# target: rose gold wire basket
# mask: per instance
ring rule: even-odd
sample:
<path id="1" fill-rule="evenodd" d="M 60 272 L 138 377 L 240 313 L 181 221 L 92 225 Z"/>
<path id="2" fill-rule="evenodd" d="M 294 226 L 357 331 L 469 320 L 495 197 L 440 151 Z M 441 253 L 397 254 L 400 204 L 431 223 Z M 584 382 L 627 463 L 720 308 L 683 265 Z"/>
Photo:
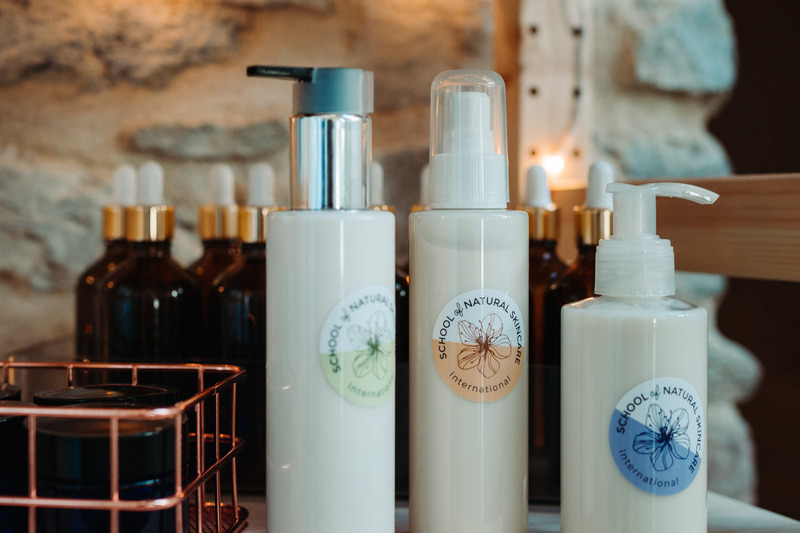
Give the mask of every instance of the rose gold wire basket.
<path id="1" fill-rule="evenodd" d="M 0 506 L 27 508 L 29 532 L 36 532 L 37 508 L 100 510 L 110 512 L 111 533 L 120 532 L 120 512 L 174 510 L 175 531 L 230 533 L 243 531 L 249 513 L 239 505 L 236 483 L 236 457 L 245 443 L 235 437 L 236 389 L 246 372 L 241 368 L 228 365 L 168 364 L 68 363 L 2 361 L 1 383 L 5 386 L 18 385 L 20 381 L 37 381 L 37 374 L 48 373 L 52 384 L 54 373 L 61 387 L 76 385 L 85 376 L 100 378 L 113 372 L 115 377 L 127 375 L 130 385 L 148 384 L 141 377 L 166 373 L 189 382 L 196 378 L 196 393 L 168 407 L 139 408 L 90 407 L 0 406 L 0 417 L 26 417 L 28 457 L 2 457 L 3 461 L 28 461 L 28 496 L 0 494 Z M 37 492 L 37 426 L 42 418 L 83 418 L 107 421 L 109 430 L 109 499 L 83 499 L 40 496 Z M 120 420 L 148 421 L 171 420 L 174 428 L 189 428 L 174 432 L 175 489 L 166 497 L 146 500 L 120 499 Z M 231 481 L 223 496 L 222 473 Z M 184 472 L 187 451 L 194 463 Z M 224 396 L 226 409 L 220 417 Z"/>

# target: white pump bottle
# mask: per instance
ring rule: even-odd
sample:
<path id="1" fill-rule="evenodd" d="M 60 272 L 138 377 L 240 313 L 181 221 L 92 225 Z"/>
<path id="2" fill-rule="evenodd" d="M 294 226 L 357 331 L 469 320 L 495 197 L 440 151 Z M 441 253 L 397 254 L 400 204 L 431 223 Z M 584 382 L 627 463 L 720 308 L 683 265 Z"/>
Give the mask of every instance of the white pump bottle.
<path id="1" fill-rule="evenodd" d="M 606 187 L 614 202 L 613 236 L 600 242 L 597 250 L 595 291 L 599 296 L 567 305 L 562 310 L 562 477 L 561 517 L 563 533 L 701 533 L 706 531 L 707 495 L 707 426 L 706 422 L 707 376 L 707 311 L 671 297 L 675 291 L 674 254 L 669 241 L 656 236 L 655 196 L 682 198 L 705 204 L 713 203 L 718 195 L 702 188 L 676 183 L 664 183 L 636 186 L 614 182 Z"/>
<path id="2" fill-rule="evenodd" d="M 395 383 L 394 214 L 369 209 L 369 164 L 371 152 L 372 72 L 356 69 L 330 68 L 249 67 L 249 75 L 294 79 L 294 109 L 291 121 L 291 210 L 269 213 L 267 227 L 267 530 L 271 533 L 394 533 L 394 471 Z"/>
<path id="3" fill-rule="evenodd" d="M 432 85 L 430 187 L 430 209 L 410 214 L 410 529 L 415 533 L 524 533 L 527 522 L 527 423 L 528 385 L 527 323 L 528 299 L 528 223 L 526 212 L 508 211 L 508 177 L 506 152 L 504 83 L 498 74 L 482 71 L 448 71 L 437 76 Z"/>

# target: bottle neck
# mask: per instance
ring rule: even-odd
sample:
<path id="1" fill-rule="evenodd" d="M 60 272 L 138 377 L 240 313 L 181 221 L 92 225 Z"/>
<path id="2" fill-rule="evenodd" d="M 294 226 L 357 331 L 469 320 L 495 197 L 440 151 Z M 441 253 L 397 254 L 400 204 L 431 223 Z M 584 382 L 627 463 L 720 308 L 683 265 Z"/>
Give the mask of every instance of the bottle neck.
<path id="1" fill-rule="evenodd" d="M 265 259 L 266 255 L 266 242 L 253 242 L 251 243 L 242 243 L 241 248 L 242 255 L 249 259 Z"/>
<path id="2" fill-rule="evenodd" d="M 204 251 L 209 252 L 225 252 L 230 250 L 234 250 L 237 246 L 237 239 L 209 239 L 202 241 Z"/>
<path id="3" fill-rule="evenodd" d="M 146 241 L 132 242 L 131 244 L 133 253 L 138 257 L 142 258 L 147 257 L 156 257 L 160 258 L 171 257 L 171 240 L 165 240 L 163 241 Z"/>

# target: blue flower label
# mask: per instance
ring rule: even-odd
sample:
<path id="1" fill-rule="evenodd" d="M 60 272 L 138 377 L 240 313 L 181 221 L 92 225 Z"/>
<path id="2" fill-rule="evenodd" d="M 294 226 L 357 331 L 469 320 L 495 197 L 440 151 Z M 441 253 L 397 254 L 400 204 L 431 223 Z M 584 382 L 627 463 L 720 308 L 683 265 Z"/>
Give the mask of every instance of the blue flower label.
<path id="1" fill-rule="evenodd" d="M 646 381 L 633 388 L 620 399 L 612 416 L 609 427 L 609 441 L 611 454 L 621 474 L 636 487 L 646 492 L 658 495 L 670 495 L 678 493 L 687 488 L 695 479 L 704 455 L 705 429 L 703 407 L 700 396 L 691 384 L 681 379 L 667 377 Z"/>
<path id="2" fill-rule="evenodd" d="M 320 338 L 320 356 L 323 370 L 331 386 L 348 401 L 357 405 L 373 407 L 381 405 L 389 399 L 394 389 L 396 372 L 395 337 L 395 297 L 392 289 L 381 286 L 363 287 L 346 296 L 330 312 L 323 326 Z"/>

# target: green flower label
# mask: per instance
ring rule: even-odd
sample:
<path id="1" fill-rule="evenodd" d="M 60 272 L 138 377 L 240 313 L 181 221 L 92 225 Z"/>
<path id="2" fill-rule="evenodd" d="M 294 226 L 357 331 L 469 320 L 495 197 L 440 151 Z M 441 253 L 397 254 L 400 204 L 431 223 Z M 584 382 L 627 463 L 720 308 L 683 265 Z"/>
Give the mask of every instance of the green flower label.
<path id="1" fill-rule="evenodd" d="M 369 407 L 381 405 L 389 399 L 394 389 L 395 379 L 395 327 L 396 321 L 394 291 L 381 285 L 362 288 L 350 294 L 335 306 L 325 321 L 320 339 L 320 354 L 323 370 L 332 387 L 347 400 L 354 404 Z"/>

